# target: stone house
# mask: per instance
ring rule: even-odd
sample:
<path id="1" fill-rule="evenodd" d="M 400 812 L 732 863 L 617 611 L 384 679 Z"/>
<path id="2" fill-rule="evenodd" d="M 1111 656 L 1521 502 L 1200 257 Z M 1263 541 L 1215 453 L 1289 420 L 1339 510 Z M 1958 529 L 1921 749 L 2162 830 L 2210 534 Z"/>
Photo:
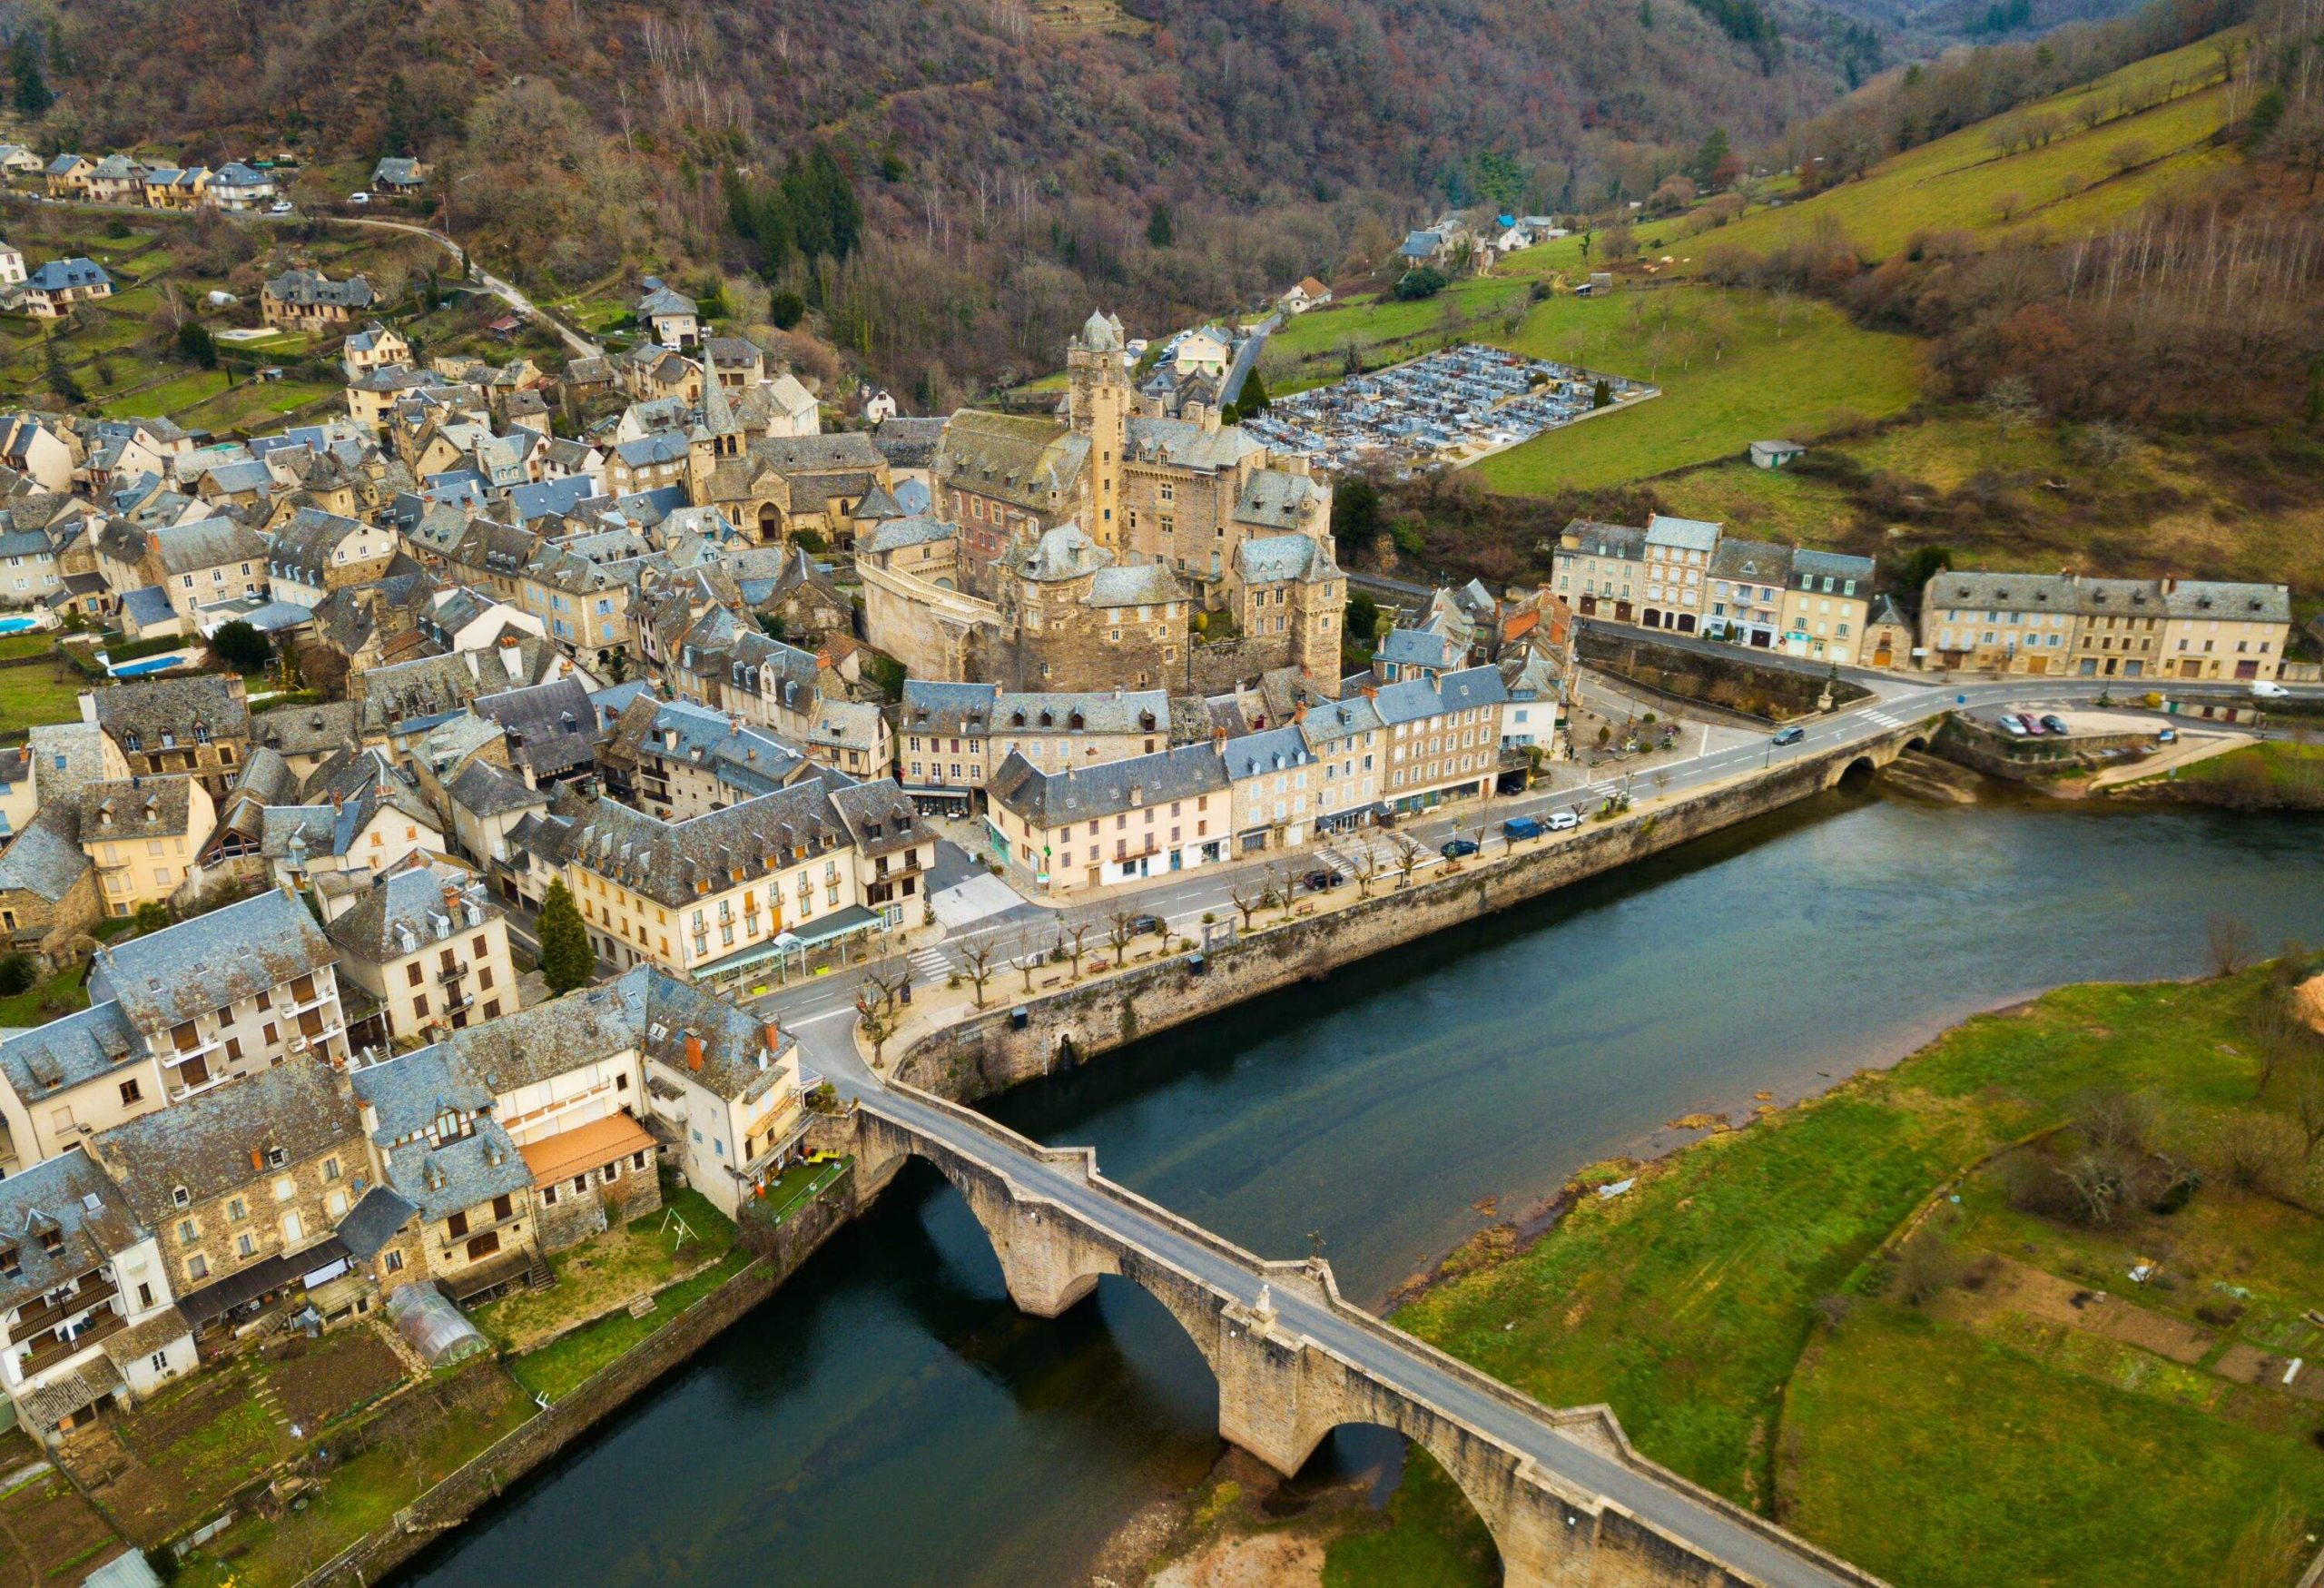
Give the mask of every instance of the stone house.
<path id="1" fill-rule="evenodd" d="M 343 330 L 377 306 L 377 295 L 366 278 L 359 274 L 335 282 L 320 271 L 292 269 L 265 281 L 261 291 L 261 311 L 266 324 L 326 338 Z"/>
<path id="2" fill-rule="evenodd" d="M 418 1210 L 420 1248 L 427 1273 L 458 1305 L 471 1306 L 523 1284 L 546 1283 L 536 1224 L 537 1204 L 530 1170 L 508 1133 L 493 1116 L 494 1092 L 470 1074 L 451 1045 L 439 1043 L 355 1070 L 350 1077 L 366 1132 L 386 1184 Z"/>
<path id="3" fill-rule="evenodd" d="M 1787 655 L 1846 666 L 1859 661 L 1876 569 L 1873 558 L 1802 548 L 1793 551 L 1782 607 L 1783 649 Z"/>
<path id="4" fill-rule="evenodd" d="M 312 609 L 337 589 L 371 582 L 383 575 L 399 551 L 394 531 L 314 507 L 301 507 L 276 534 L 267 549 L 267 574 L 273 599 Z"/>
<path id="5" fill-rule="evenodd" d="M 341 367 L 350 382 L 368 371 L 409 363 L 411 353 L 409 342 L 392 328 L 374 320 L 359 331 L 347 337 L 340 349 Z"/>
<path id="6" fill-rule="evenodd" d="M 1506 686 L 1495 666 L 1475 666 L 1446 674 L 1435 680 L 1412 680 L 1365 692 L 1386 729 L 1382 799 L 1402 814 L 1415 813 L 1443 802 L 1475 797 L 1485 792 L 1497 775 Z"/>
<path id="7" fill-rule="evenodd" d="M 665 819 L 686 820 L 784 787 L 808 773 L 811 765 L 802 747 L 724 715 L 688 702 L 666 702 L 643 693 L 624 707 L 597 751 L 609 787 L 625 801 Z"/>
<path id="8" fill-rule="evenodd" d="M 232 675 L 202 674 L 186 676 L 125 682 L 83 693 L 81 699 L 84 720 L 99 727 L 118 751 L 130 776 L 152 777 L 186 772 L 198 779 L 215 801 L 230 789 L 251 749 L 252 725 L 243 679 Z"/>
<path id="9" fill-rule="evenodd" d="M 102 1132 L 91 1145 L 141 1221 L 153 1230 L 182 1315 L 206 1352 L 229 1348 L 242 1327 L 271 1308 L 311 1304 L 329 1321 L 369 1313 L 381 1287 L 409 1270 L 417 1232 L 409 1229 L 372 1264 L 352 1265 L 337 1231 L 372 1190 L 369 1155 L 358 1110 L 342 1078 L 329 1066 L 302 1058 Z"/>
<path id="10" fill-rule="evenodd" d="M 669 1152 L 687 1183 L 732 1218 L 794 1157 L 806 1128 L 797 1039 L 771 1021 L 762 1022 L 712 994 L 655 971 L 643 971 L 615 984 L 625 997 L 642 1002 L 648 1103 L 654 1119 L 672 1144 Z"/>
<path id="11" fill-rule="evenodd" d="M 441 861 L 417 864 L 370 878 L 367 884 L 325 902 L 325 931 L 340 955 L 339 971 L 345 981 L 361 989 L 379 1010 L 388 1042 L 434 1040 L 478 1021 L 491 1021 L 518 1006 L 517 975 L 509 948 L 506 919 L 474 876 Z"/>
<path id="12" fill-rule="evenodd" d="M 1302 847 L 1307 841 L 1322 790 L 1321 765 L 1296 722 L 1226 740 L 1216 748 L 1230 782 L 1232 853 L 1236 859 L 1271 850 Z"/>
<path id="13" fill-rule="evenodd" d="M 1212 744 L 1181 746 L 1125 760 L 1047 773 L 1020 754 L 1009 754 L 988 780 L 986 821 L 993 855 L 1022 866 L 1053 897 L 1219 862 L 1228 857 L 1233 819 L 1232 793 L 1225 764 Z"/>
<path id="14" fill-rule="evenodd" d="M 969 810 L 972 792 L 983 789 L 989 774 L 1015 751 L 1038 768 L 1055 771 L 1156 753 L 1167 745 L 1170 731 L 1169 696 L 1167 689 L 1010 694 L 991 684 L 938 682 L 907 678 L 897 722 L 895 753 L 899 781 L 914 799 Z"/>
<path id="15" fill-rule="evenodd" d="M 347 1050 L 330 948 L 303 904 L 271 890 L 198 919 L 96 950 L 88 980 L 92 1006 L 0 1042 L 0 1120 L 6 1124 L 5 1172 L 54 1156 L 102 1130 L 295 1057 L 343 1062 Z"/>
<path id="16" fill-rule="evenodd" d="M 216 805 L 201 782 L 189 774 L 99 783 L 82 789 L 78 796 L 79 843 L 95 868 L 103 912 L 116 917 L 132 916 L 143 903 L 165 902 L 194 875 L 201 846 L 216 824 Z"/>
<path id="17" fill-rule="evenodd" d="M 76 256 L 46 261 L 29 274 L 21 289 L 24 310 L 36 319 L 58 319 L 70 312 L 77 304 L 109 298 L 113 293 L 111 278 L 102 266 L 84 257 Z"/>
<path id="18" fill-rule="evenodd" d="M 81 943 L 103 914 L 94 864 L 78 843 L 78 804 L 60 798 L 48 803 L 0 851 L 0 952 L 24 952 L 32 954 L 46 971 L 54 972 L 77 959 Z"/>
<path id="19" fill-rule="evenodd" d="M 660 1206 L 660 1144 L 641 1121 L 648 1115 L 644 980 L 642 976 L 588 989 L 463 1031 L 450 1042 L 461 1066 L 495 1096 L 494 1117 L 515 1142 L 531 1176 L 541 1247 L 554 1252 Z"/>
<path id="20" fill-rule="evenodd" d="M 137 1400 L 196 1366 L 196 1350 L 186 1323 L 173 1305 L 173 1293 L 155 1238 L 99 1164 L 76 1144 L 71 1150 L 0 1181 L 0 1386 L 14 1406 L 15 1422 L 46 1445 L 85 1425 L 108 1407 Z"/>
<path id="21" fill-rule="evenodd" d="M 634 309 L 637 323 L 647 330 L 655 342 L 665 348 L 675 349 L 698 346 L 703 338 L 697 301 L 656 281 L 648 280 L 648 289 Z"/>

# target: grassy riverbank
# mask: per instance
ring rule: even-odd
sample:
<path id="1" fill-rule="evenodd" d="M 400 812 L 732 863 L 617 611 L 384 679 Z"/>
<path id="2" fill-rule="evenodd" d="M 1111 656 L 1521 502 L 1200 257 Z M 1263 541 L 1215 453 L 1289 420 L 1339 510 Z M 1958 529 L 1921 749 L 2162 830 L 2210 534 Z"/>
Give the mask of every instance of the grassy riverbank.
<path id="1" fill-rule="evenodd" d="M 1644 1453 L 1784 1521 L 1905 1588 L 1956 1583 L 2290 1583 L 2303 1535 L 2324 1522 L 2324 1405 L 2279 1383 L 2282 1361 L 2324 1346 L 2304 1316 L 2324 1281 L 2324 1221 L 2307 1209 L 2312 1162 L 2299 1150 L 2297 1086 L 2280 1072 L 2263 1098 L 2253 1017 L 2273 986 L 2264 968 L 2198 984 L 2067 987 L 2017 1010 L 1969 1021 L 1905 1062 L 1648 1168 L 1623 1198 L 1585 1197 L 1552 1234 L 1521 1252 L 1487 1240 L 1453 1260 L 1443 1281 L 1398 1314 L 1398 1323 L 1553 1405 L 1609 1401 Z M 2201 1171 L 2191 1200 L 2167 1214 L 2128 1200 L 2094 1224 L 2027 1189 L 2083 1148 L 2092 1110 L 2113 1106 L 2139 1118 L 2137 1154 Z M 1340 1567 L 1391 1546 L 1351 1536 L 1331 1546 Z M 1891 1238 L 1925 1207 L 1935 1213 L 1901 1248 Z M 1393 1583 L 1395 1572 L 1348 1569 L 1333 1581 Z M 2063 1129 L 2054 1145 L 2008 1149 L 2013 1142 Z"/>

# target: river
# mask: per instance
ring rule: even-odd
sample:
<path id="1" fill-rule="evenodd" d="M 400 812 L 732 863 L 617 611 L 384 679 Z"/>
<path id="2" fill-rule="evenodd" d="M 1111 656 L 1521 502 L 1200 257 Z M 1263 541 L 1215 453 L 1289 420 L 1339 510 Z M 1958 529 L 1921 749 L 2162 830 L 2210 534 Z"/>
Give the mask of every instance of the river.
<path id="1" fill-rule="evenodd" d="M 1958 1018 L 2063 981 L 2191 975 L 2204 967 L 2207 915 L 2231 911 L 2270 948 L 2289 933 L 2324 938 L 2324 824 L 2307 819 L 2016 805 L 1941 808 L 1838 792 L 1631 869 L 1163 1036 L 992 1101 L 993 1115 L 1045 1141 L 1093 1144 L 1107 1173 L 1266 1256 L 1301 1256 L 1320 1241 L 1348 1294 L 1369 1304 L 1481 1226 L 1485 1198 L 1507 1218 L 1546 1198 L 1581 1163 L 1686 1139 L 1666 1122 L 1696 1110 L 1748 1110 L 1761 1090 L 1787 1101 L 1867 1063 L 1892 1061 Z M 447 1588 L 583 1577 L 599 1588 L 672 1583 L 1000 1585 L 1064 1582 L 1139 1504 L 1199 1479 L 1219 1454 L 1208 1370 L 1161 1307 L 1117 1278 L 1061 1320 L 1021 1318 L 967 1208 L 933 1171 L 917 1164 L 779 1293 L 596 1436 L 537 1474 L 418 1563 L 404 1581 Z"/>

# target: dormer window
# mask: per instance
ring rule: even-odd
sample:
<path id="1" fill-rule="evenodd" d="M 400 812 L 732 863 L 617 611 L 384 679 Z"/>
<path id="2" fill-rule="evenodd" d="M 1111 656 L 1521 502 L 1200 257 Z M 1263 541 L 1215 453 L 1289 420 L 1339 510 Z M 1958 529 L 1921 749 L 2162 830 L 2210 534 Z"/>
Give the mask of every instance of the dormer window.
<path id="1" fill-rule="evenodd" d="M 60 1253 L 64 1246 L 61 1230 L 52 1228 L 41 1231 L 39 1238 L 44 1253 L 52 1257 Z"/>
<path id="2" fill-rule="evenodd" d="M 19 1250 L 14 1244 L 0 1247 L 0 1275 L 13 1278 L 21 1276 L 21 1258 Z"/>
<path id="3" fill-rule="evenodd" d="M 288 1160 L 287 1150 L 279 1146 L 268 1149 L 267 1159 L 269 1167 L 278 1169 L 284 1168 Z"/>
<path id="4" fill-rule="evenodd" d="M 172 1204 L 175 1208 L 183 1208 L 190 1207 L 192 1199 L 190 1189 L 184 1184 L 172 1187 Z"/>

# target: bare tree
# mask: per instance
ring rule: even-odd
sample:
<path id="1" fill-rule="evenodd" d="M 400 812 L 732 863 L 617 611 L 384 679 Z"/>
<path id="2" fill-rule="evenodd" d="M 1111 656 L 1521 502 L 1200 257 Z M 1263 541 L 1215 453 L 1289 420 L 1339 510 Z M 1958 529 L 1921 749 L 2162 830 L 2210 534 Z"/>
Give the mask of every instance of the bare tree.
<path id="1" fill-rule="evenodd" d="M 1229 901 L 1241 914 L 1243 928 L 1246 932 L 1252 930 L 1254 915 L 1269 902 L 1272 892 L 1271 888 L 1255 885 L 1252 879 L 1241 878 L 1230 887 Z"/>
<path id="2" fill-rule="evenodd" d="M 1126 958 L 1128 945 L 1136 934 L 1134 930 L 1137 913 L 1126 905 L 1117 905 L 1107 916 L 1108 934 L 1118 962 Z"/>
<path id="3" fill-rule="evenodd" d="M 2249 962 L 2251 951 L 2251 932 L 2248 923 L 2239 917 L 2224 912 L 2215 912 L 2208 917 L 2206 924 L 2208 947 L 2214 977 L 2223 978 L 2236 974 Z"/>
<path id="4" fill-rule="evenodd" d="M 989 940 L 960 943 L 956 952 L 973 987 L 975 1007 L 980 1010 L 985 1006 L 986 985 L 993 972 L 996 948 Z"/>
<path id="5" fill-rule="evenodd" d="M 2290 1074 L 2290 1087 L 2294 1112 L 2302 1138 L 2303 1159 L 2312 1162 L 2319 1143 L 2324 1145 L 2324 1057 L 2311 1050 L 2301 1055 Z"/>
<path id="6" fill-rule="evenodd" d="M 1060 951 L 1068 953 L 1073 978 L 1078 980 L 1080 962 L 1086 952 L 1086 938 L 1094 928 L 1094 922 L 1085 919 L 1066 921 L 1060 923 L 1059 944 Z"/>
<path id="7" fill-rule="evenodd" d="M 1359 889 L 1359 898 L 1368 898 L 1371 887 L 1377 879 L 1383 865 L 1377 853 L 1366 842 L 1354 853 L 1352 863 Z"/>
<path id="8" fill-rule="evenodd" d="M 1033 945 L 1029 929 L 1021 929 L 1015 941 L 1017 963 L 1021 974 L 1024 991 L 1029 994 L 1034 991 L 1033 970 L 1037 955 Z"/>
<path id="9" fill-rule="evenodd" d="M 883 1058 L 885 1042 L 893 1036 L 901 1020 L 901 995 L 905 978 L 902 972 L 886 978 L 876 972 L 867 972 L 858 989 L 856 1002 L 860 1028 L 872 1046 L 875 1063 Z"/>
<path id="10" fill-rule="evenodd" d="M 1396 852 L 1393 863 L 1400 876 L 1399 887 L 1409 887 L 1412 876 L 1426 852 L 1423 847 L 1407 835 L 1398 834 L 1393 841 Z"/>

